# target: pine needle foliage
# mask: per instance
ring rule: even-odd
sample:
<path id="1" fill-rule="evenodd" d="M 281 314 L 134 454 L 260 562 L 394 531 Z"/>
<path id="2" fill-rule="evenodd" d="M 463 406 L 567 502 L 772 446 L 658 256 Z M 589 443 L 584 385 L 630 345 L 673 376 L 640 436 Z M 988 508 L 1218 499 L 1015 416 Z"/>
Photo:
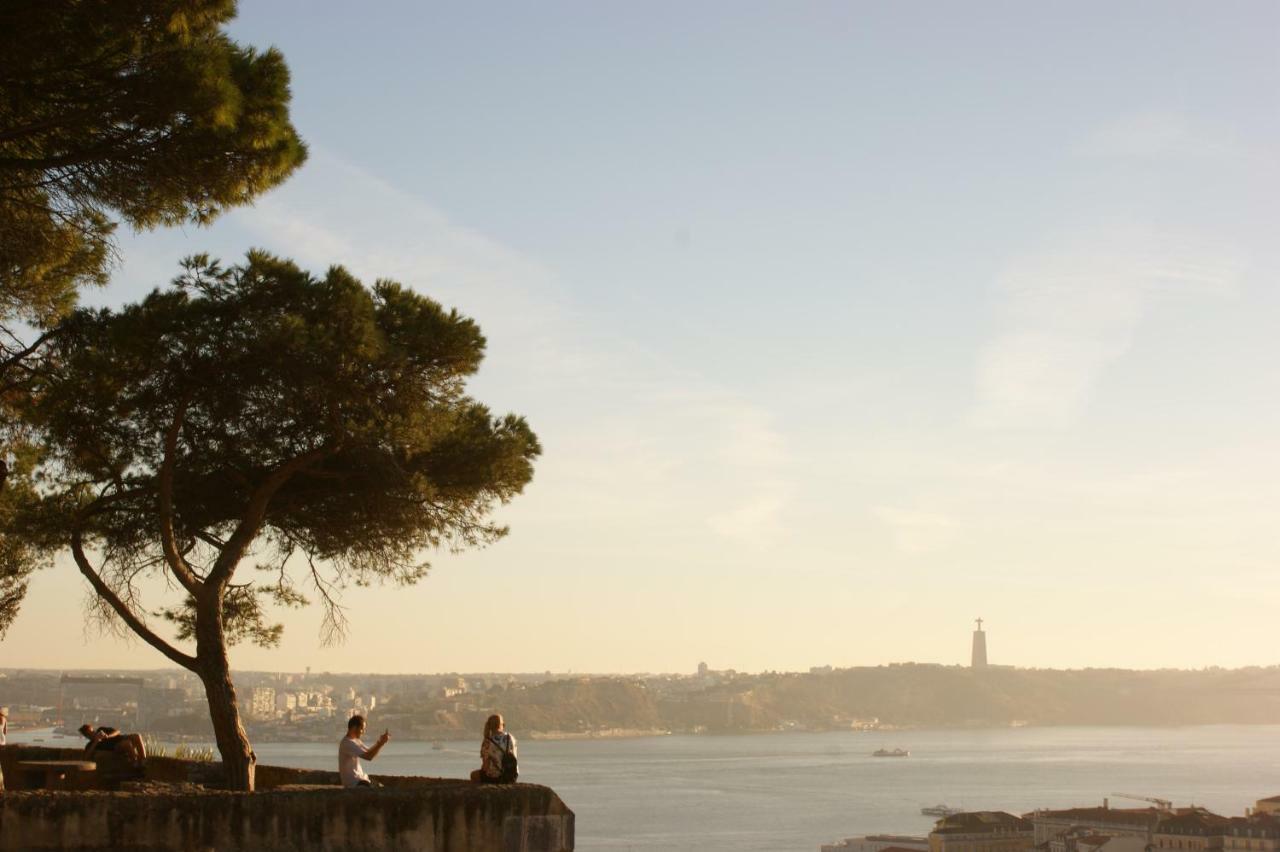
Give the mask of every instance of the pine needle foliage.
<path id="1" fill-rule="evenodd" d="M 425 551 L 484 546 L 507 533 L 490 515 L 529 483 L 541 447 L 523 417 L 495 414 L 465 393 L 465 382 L 480 366 L 486 341 L 474 321 L 390 280 L 367 287 L 340 266 L 315 277 L 286 260 L 255 251 L 240 266 L 224 267 L 204 256 L 189 259 L 174 284 L 118 311 L 77 309 L 60 324 L 50 346 L 59 368 L 42 378 L 28 404 L 26 419 L 45 452 L 38 474 L 41 498 L 23 529 L 37 542 L 69 548 L 108 623 L 132 631 L 173 661 L 202 676 L 224 764 L 252 760 L 235 705 L 226 648 L 239 640 L 275 645 L 282 629 L 268 619 L 273 605 L 300 606 L 315 598 L 324 608 L 328 640 L 340 637 L 345 623 L 339 595 L 345 585 L 384 582 L 412 585 L 426 574 Z M 158 610 L 148 610 L 141 597 L 142 578 L 164 575 L 180 596 Z M 177 642 L 164 638 L 155 626 L 166 619 L 176 627 Z M 236 784 L 252 787 L 251 771 Z"/>
<path id="2" fill-rule="evenodd" d="M 289 74 L 282 56 L 274 49 L 260 51 L 233 42 L 222 30 L 237 10 L 233 0 L 8 0 L 0 5 L 0 326 L 18 320 L 42 326 L 67 312 L 81 286 L 105 283 L 117 220 L 139 229 L 186 223 L 206 224 L 227 208 L 246 204 L 290 175 L 305 160 L 305 149 L 289 120 Z"/>
<path id="3" fill-rule="evenodd" d="M 306 150 L 289 120 L 289 72 L 279 51 L 240 46 L 223 31 L 237 10 L 234 0 L 3 0 L 0 4 L 0 637 L 20 607 L 28 575 L 42 563 L 17 536 L 31 465 L 25 454 L 20 411 L 33 385 L 57 366 L 46 352 L 51 328 L 74 307 L 81 288 L 106 284 L 115 254 L 114 234 L 120 222 L 137 229 L 184 223 L 206 224 L 226 209 L 247 203 L 287 178 L 305 160 Z"/>

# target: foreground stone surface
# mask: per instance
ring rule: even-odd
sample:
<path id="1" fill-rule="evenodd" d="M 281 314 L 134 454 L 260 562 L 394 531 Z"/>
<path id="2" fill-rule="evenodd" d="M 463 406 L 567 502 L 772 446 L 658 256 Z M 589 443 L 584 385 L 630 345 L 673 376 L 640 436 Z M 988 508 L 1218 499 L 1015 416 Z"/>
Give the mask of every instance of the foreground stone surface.
<path id="1" fill-rule="evenodd" d="M 530 784 L 482 786 L 459 780 L 383 776 L 384 788 L 347 790 L 337 786 L 336 773 L 259 767 L 259 792 L 240 793 L 199 786 L 217 770 L 217 765 L 160 759 L 152 762 L 144 778 L 113 782 L 114 789 L 61 791 L 8 789 L 0 795 L 0 850 L 126 850 L 132 852 L 167 850 L 261 850 L 265 852 L 367 850 L 371 852 L 493 850 L 497 852 L 567 852 L 574 847 L 574 816 L 551 788 Z M 17 755 L 1 755 L 9 765 Z"/>

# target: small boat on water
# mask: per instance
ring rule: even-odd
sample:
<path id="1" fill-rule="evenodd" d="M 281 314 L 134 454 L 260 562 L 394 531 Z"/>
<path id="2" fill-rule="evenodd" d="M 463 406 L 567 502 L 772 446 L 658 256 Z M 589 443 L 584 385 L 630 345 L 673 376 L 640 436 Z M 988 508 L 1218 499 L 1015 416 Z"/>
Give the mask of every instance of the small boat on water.
<path id="1" fill-rule="evenodd" d="M 943 804 L 921 808 L 921 814 L 931 816 L 946 817 L 962 812 L 960 808 L 956 808 Z"/>
<path id="2" fill-rule="evenodd" d="M 432 745 L 432 749 L 438 751 L 442 751 L 445 747 L 442 741 L 433 741 Z"/>
<path id="3" fill-rule="evenodd" d="M 881 748 L 872 753 L 872 756 L 877 757 L 906 757 L 910 756 L 910 751 L 899 748 L 897 748 L 890 750 Z"/>

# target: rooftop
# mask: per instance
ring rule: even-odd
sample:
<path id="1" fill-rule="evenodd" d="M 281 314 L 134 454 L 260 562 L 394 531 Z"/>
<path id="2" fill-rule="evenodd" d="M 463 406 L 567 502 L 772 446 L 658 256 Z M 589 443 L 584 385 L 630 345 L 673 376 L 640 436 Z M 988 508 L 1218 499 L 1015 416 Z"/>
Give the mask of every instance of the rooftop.
<path id="1" fill-rule="evenodd" d="M 1199 808 L 1185 810 L 1173 816 L 1169 816 L 1161 820 L 1156 828 L 1156 833 L 1171 834 L 1190 834 L 1203 835 L 1207 833 L 1216 832 L 1220 833 L 1221 829 L 1229 823 L 1230 819 Z"/>
<path id="2" fill-rule="evenodd" d="M 1031 831 L 1034 825 L 1027 820 L 1002 811 L 980 811 L 955 814 L 939 820 L 933 834 L 947 834 L 995 832 L 1012 830 L 1021 831 Z"/>
<path id="3" fill-rule="evenodd" d="M 1112 808 L 1099 806 L 1095 807 L 1074 808 L 1054 810 L 1038 810 L 1023 816 L 1028 819 L 1072 820 L 1133 825 L 1153 825 L 1163 817 L 1168 816 L 1166 812 L 1153 807 L 1141 808 Z"/>

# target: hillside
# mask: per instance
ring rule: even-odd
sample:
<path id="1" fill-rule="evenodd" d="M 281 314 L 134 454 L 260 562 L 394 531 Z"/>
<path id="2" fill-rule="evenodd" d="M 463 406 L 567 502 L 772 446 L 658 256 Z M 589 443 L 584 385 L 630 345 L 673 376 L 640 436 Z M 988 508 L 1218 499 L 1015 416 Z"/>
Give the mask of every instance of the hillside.
<path id="1" fill-rule="evenodd" d="M 1280 669 L 1127 671 L 1114 669 L 1052 670 L 993 668 L 977 671 L 968 668 L 910 664 L 837 670 L 828 673 L 741 675 L 702 685 L 694 679 L 651 681 L 599 678 L 553 682 L 485 696 L 528 730 L 582 731 L 606 728 L 661 728 L 676 731 L 735 732 L 793 728 L 813 730 L 838 729 L 877 720 L 880 726 L 1002 726 L 1012 724 L 1063 725 L 1150 725 L 1226 723 L 1280 723 Z"/>

